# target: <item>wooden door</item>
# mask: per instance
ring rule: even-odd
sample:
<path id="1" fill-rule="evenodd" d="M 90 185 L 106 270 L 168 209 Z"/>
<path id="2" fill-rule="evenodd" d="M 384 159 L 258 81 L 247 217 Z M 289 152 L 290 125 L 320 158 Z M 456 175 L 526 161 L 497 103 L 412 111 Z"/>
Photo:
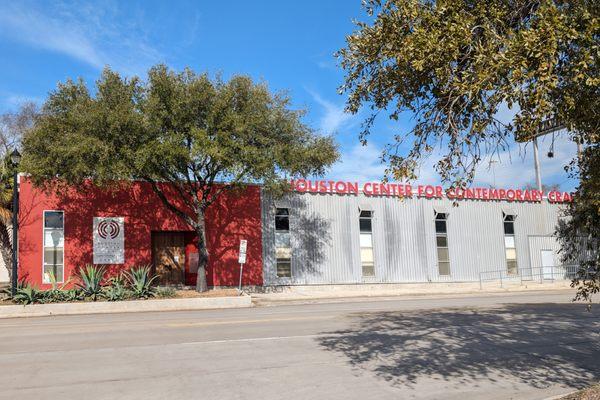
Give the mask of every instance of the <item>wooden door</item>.
<path id="1" fill-rule="evenodd" d="M 164 285 L 185 284 L 185 244 L 184 233 L 180 232 L 152 232 L 152 238 L 153 258 L 154 272 L 158 277 L 157 279 L 159 284 Z"/>

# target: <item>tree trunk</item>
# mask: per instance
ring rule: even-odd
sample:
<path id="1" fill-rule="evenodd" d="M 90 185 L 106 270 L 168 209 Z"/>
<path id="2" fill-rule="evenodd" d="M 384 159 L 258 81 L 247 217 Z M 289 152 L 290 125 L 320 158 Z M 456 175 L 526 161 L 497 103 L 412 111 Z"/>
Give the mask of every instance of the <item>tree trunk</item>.
<path id="1" fill-rule="evenodd" d="M 0 220 L 0 255 L 1 255 L 8 273 L 9 278 L 12 282 L 12 243 L 11 236 L 12 232 L 9 226 L 2 220 Z"/>
<path id="2" fill-rule="evenodd" d="M 206 244 L 205 219 L 204 210 L 198 211 L 198 222 L 196 228 L 197 240 L 197 245 L 199 254 L 198 263 L 198 269 L 196 285 L 196 290 L 199 292 L 204 292 L 208 291 L 207 281 L 206 276 L 206 269 L 208 262 L 208 252 Z"/>

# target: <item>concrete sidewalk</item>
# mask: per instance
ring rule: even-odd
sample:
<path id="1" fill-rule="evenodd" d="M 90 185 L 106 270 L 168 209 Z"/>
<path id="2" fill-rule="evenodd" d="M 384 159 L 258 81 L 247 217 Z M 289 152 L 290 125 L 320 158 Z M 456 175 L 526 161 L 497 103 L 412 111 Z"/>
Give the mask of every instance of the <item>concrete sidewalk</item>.
<path id="1" fill-rule="evenodd" d="M 499 284 L 485 283 L 481 289 L 479 282 L 457 283 L 375 284 L 345 285 L 313 285 L 272 287 L 267 293 L 252 293 L 253 304 L 259 306 L 266 306 L 286 303 L 303 304 L 318 302 L 325 300 L 334 301 L 340 301 L 344 299 L 365 298 L 399 297 L 404 296 L 430 296 L 499 294 L 503 293 L 560 290 L 573 290 L 570 286 L 570 281 L 563 280 L 551 282 L 528 282 L 522 285 L 518 282 L 504 282 L 501 288 Z"/>
<path id="2" fill-rule="evenodd" d="M 110 302 L 103 301 L 95 302 L 84 302 L 23 305 L 6 305 L 0 306 L 0 319 L 5 318 L 34 317 L 56 315 L 105 314 L 112 313 L 123 313 L 169 311 L 189 311 L 213 309 L 238 308 L 252 307 L 252 303 L 250 295 L 231 297 L 206 297 L 184 298 L 139 300 Z"/>

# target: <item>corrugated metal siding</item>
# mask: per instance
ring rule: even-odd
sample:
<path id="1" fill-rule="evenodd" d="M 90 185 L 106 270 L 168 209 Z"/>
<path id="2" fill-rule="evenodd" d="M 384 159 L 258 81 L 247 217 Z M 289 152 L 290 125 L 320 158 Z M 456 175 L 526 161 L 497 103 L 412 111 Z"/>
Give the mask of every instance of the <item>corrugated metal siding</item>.
<path id="1" fill-rule="evenodd" d="M 509 208 L 518 215 L 515 225 L 515 238 L 519 268 L 530 266 L 529 236 L 535 235 L 552 236 L 557 221 L 559 206 L 551 204 L 469 201 L 460 201 L 457 207 L 448 199 L 374 197 L 370 196 L 304 193 L 294 193 L 283 199 L 274 200 L 267 195 L 263 196 L 263 210 L 264 276 L 266 285 L 297 284 L 358 283 L 366 282 L 387 283 L 412 282 L 477 281 L 481 271 L 494 271 L 506 268 L 502 211 Z M 292 279 L 277 278 L 275 269 L 274 216 L 276 206 L 290 208 L 290 227 L 293 248 Z M 376 277 L 363 279 L 361 272 L 359 237 L 359 206 L 367 204 L 374 210 L 373 229 L 373 241 Z M 436 208 L 444 208 L 450 212 L 447 225 L 451 268 L 451 276 L 440 276 L 438 272 L 434 217 Z"/>
<path id="2" fill-rule="evenodd" d="M 556 237 L 550 236 L 529 236 L 528 238 L 530 254 L 529 253 L 530 260 L 529 267 L 536 269 L 542 267 L 541 252 L 543 250 L 552 250 L 554 253 L 554 265 L 559 267 L 560 263 L 559 255 L 560 245 Z"/>

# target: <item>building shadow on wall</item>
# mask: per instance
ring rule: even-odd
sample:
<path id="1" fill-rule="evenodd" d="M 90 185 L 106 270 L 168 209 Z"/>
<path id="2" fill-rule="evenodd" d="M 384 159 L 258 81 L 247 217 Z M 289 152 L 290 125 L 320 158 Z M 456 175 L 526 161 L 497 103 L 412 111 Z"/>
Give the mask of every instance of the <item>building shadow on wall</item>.
<path id="1" fill-rule="evenodd" d="M 600 311 L 596 308 L 590 314 L 582 304 L 519 304 L 484 310 L 443 310 L 431 312 L 385 312 L 354 315 L 351 329 L 325 333 L 318 341 L 324 349 L 342 355 L 354 369 L 363 373 L 372 374 L 396 387 L 414 388 L 421 378 L 467 383 L 484 380 L 490 381 L 512 379 L 537 388 L 544 388 L 556 383 L 578 388 L 588 385 L 600 376 Z"/>
<path id="2" fill-rule="evenodd" d="M 209 251 L 209 263 L 214 270 L 216 280 L 215 285 L 228 286 L 238 282 L 239 276 L 239 265 L 238 261 L 240 240 L 243 239 L 247 240 L 247 258 L 242 281 L 243 285 L 262 285 L 262 251 L 260 193 L 255 187 L 231 189 L 223 192 L 217 201 L 208 208 L 206 217 L 207 221 L 207 239 Z M 255 200 L 255 204 L 251 199 L 249 203 L 249 198 Z"/>
<path id="3" fill-rule="evenodd" d="M 143 190 L 137 185 L 126 183 L 122 183 L 104 188 L 99 188 L 89 184 L 80 185 L 76 190 L 71 189 L 61 192 L 56 198 L 56 209 L 65 210 L 65 234 L 68 241 L 70 250 L 69 259 L 73 267 L 79 267 L 93 262 L 92 242 L 94 217 L 125 217 L 125 264 L 115 265 L 105 265 L 111 276 L 125 267 L 150 264 L 152 260 L 150 247 L 152 230 L 160 230 L 161 221 L 177 221 L 172 224 L 182 230 L 189 230 L 184 222 L 164 207 L 156 207 L 159 201 L 155 194 L 149 190 Z M 144 244 L 141 250 L 138 244 Z"/>
<path id="4" fill-rule="evenodd" d="M 306 201 L 302 198 L 298 198 L 295 202 L 294 207 L 296 208 L 293 217 L 295 219 L 292 225 L 292 235 L 294 243 L 293 250 L 295 283 L 314 283 L 313 280 L 322 280 L 323 272 L 323 267 L 327 262 L 327 256 L 326 249 L 332 246 L 331 221 L 309 209 Z"/>

